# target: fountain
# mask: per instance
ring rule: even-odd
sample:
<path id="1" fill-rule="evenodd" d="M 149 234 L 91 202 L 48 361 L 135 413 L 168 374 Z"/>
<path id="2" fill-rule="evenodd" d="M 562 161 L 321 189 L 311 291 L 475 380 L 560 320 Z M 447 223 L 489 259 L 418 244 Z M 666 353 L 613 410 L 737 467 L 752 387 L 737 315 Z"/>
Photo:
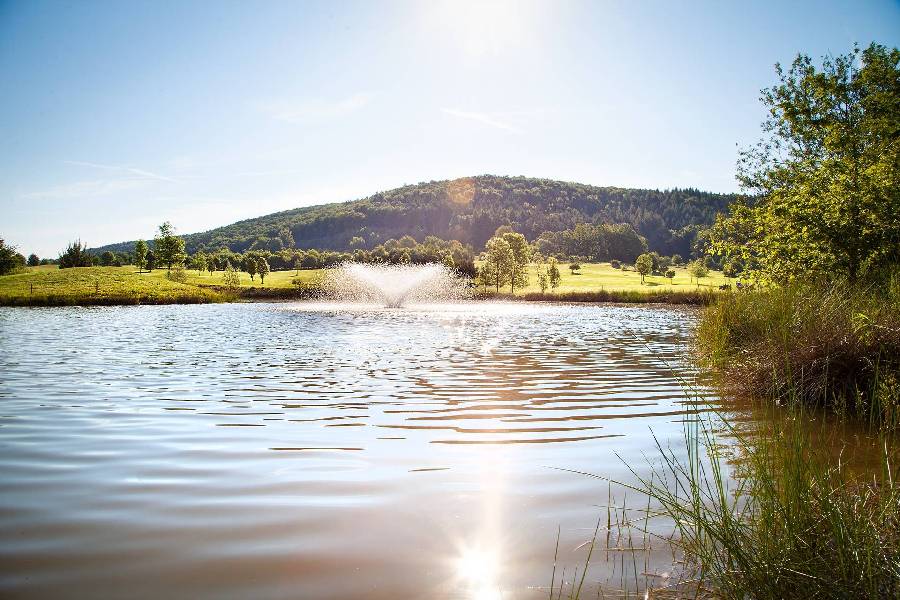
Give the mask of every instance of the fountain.
<path id="1" fill-rule="evenodd" d="M 367 264 L 350 262 L 328 270 L 324 283 L 325 295 L 331 299 L 357 303 L 380 304 L 389 308 L 398 308 L 410 304 L 460 301 L 470 296 L 466 281 L 452 269 L 440 264 Z"/>

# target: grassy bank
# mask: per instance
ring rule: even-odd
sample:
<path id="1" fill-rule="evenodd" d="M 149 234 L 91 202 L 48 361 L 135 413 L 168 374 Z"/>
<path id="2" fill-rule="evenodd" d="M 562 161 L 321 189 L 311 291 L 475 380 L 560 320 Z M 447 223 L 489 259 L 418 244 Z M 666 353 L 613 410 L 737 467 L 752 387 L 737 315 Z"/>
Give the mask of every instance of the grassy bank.
<path id="1" fill-rule="evenodd" d="M 115 305 L 197 303 L 219 302 L 233 299 L 232 295 L 209 288 L 167 280 L 162 272 L 151 274 L 138 274 L 132 267 L 91 267 L 60 270 L 54 266 L 30 268 L 24 273 L 0 277 L 0 305 L 15 306 Z"/>
<path id="2" fill-rule="evenodd" d="M 278 271 L 270 273 L 262 285 L 258 276 L 252 280 L 247 273 L 239 272 L 240 287 L 232 290 L 225 289 L 222 271 L 212 273 L 187 270 L 185 283 L 169 281 L 163 268 L 141 274 L 133 267 L 91 267 L 60 270 L 52 265 L 26 269 L 23 273 L 0 277 L 0 305 L 19 306 L 92 305 L 193 303 L 241 300 L 295 300 L 313 297 L 320 288 L 325 270 Z M 720 273 L 713 273 L 700 284 L 691 283 L 683 270 L 671 281 L 662 277 L 650 277 L 645 285 L 641 285 L 638 273 L 612 268 L 608 263 L 583 265 L 580 274 L 574 275 L 562 264 L 562 283 L 555 291 L 542 294 L 536 286 L 532 267 L 532 285 L 516 292 L 514 299 L 541 301 L 696 304 L 705 305 L 710 303 L 718 286 L 724 279 Z M 514 298 L 502 292 L 498 294 L 488 290 L 478 290 L 479 298 Z"/>
<path id="3" fill-rule="evenodd" d="M 529 292 L 513 295 L 501 293 L 480 292 L 479 297 L 491 299 L 556 302 L 589 303 L 598 302 L 644 304 L 642 303 L 657 303 L 683 305 L 696 305 L 707 306 L 713 303 L 720 294 L 717 290 L 706 288 L 698 289 L 651 289 L 647 290 L 625 289 L 605 289 L 574 291 L 574 290 L 553 293 Z"/>
<path id="4" fill-rule="evenodd" d="M 874 424 L 897 427 L 900 401 L 900 277 L 895 276 L 889 283 L 877 286 L 820 285 L 798 284 L 746 294 L 728 294 L 704 313 L 698 328 L 699 347 L 705 360 L 723 375 L 722 380 L 729 389 L 740 394 L 767 397 L 782 403 L 795 402 L 826 407 L 841 414 L 858 415 Z"/>

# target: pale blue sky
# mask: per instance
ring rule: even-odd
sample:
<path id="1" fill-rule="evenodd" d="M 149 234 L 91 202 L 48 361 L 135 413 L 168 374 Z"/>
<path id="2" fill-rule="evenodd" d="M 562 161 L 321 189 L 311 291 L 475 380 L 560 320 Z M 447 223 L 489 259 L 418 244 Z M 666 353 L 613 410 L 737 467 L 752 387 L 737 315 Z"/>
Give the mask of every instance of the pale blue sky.
<path id="1" fill-rule="evenodd" d="M 763 115 L 758 90 L 774 82 L 773 63 L 790 61 L 799 50 L 815 56 L 848 52 L 854 42 L 899 45 L 900 5 L 894 1 L 826 2 L 464 2 L 170 2 L 0 1 L 0 235 L 24 251 L 54 257 L 76 236 L 93 246 L 153 235 L 155 225 L 168 218 L 185 234 L 300 205 L 352 199 L 408 183 L 486 173 L 546 177 L 594 184 L 659 188 L 692 186 L 715 191 L 733 191 L 737 148 L 755 141 Z"/>

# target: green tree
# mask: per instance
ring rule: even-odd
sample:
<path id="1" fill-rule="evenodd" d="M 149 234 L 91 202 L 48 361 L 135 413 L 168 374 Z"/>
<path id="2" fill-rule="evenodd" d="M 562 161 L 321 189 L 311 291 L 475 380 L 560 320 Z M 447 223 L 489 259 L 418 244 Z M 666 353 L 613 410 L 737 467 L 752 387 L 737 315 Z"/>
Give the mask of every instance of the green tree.
<path id="1" fill-rule="evenodd" d="M 27 262 L 28 266 L 32 267 L 39 266 L 41 263 L 40 258 L 34 253 L 33 253 L 29 255 Z"/>
<path id="2" fill-rule="evenodd" d="M 813 273 L 842 273 L 853 282 L 865 270 L 900 262 L 900 67 L 900 51 L 873 44 L 866 49 L 824 60 L 818 69 L 807 55 L 799 55 L 787 70 L 776 64 L 778 84 L 763 91 L 762 100 L 770 115 L 763 125 L 763 140 L 741 153 L 738 178 L 743 188 L 754 195 L 752 200 L 735 206 L 726 217 L 720 217 L 711 232 L 711 251 L 718 255 L 742 260 L 745 270 L 760 271 L 764 278 L 779 282 Z"/>
<path id="3" fill-rule="evenodd" d="M 150 273 L 157 266 L 156 261 L 156 253 L 152 250 L 148 250 L 146 255 L 145 264 L 146 268 Z"/>
<path id="4" fill-rule="evenodd" d="M 173 268 L 166 272 L 166 279 L 180 283 L 187 283 L 188 277 L 183 265 L 181 264 L 175 264 Z"/>
<path id="5" fill-rule="evenodd" d="M 59 257 L 59 269 L 79 267 L 89 267 L 94 265 L 94 257 L 87 252 L 86 245 L 79 240 L 68 244 L 66 251 Z"/>
<path id="6" fill-rule="evenodd" d="M 577 272 L 581 269 L 581 265 L 577 262 L 573 262 L 571 263 L 570 263 L 568 268 L 569 268 L 572 274 L 573 275 L 577 274 Z"/>
<path id="7" fill-rule="evenodd" d="M 0 239 L 0 275 L 3 275 L 15 272 L 23 268 L 26 262 L 24 256 L 18 252 L 16 246 L 7 245 L 3 239 Z"/>
<path id="8" fill-rule="evenodd" d="M 697 285 L 699 286 L 701 278 L 707 277 L 709 273 L 709 269 L 702 259 L 696 259 L 689 264 L 688 269 L 690 276 L 696 279 Z"/>
<path id="9" fill-rule="evenodd" d="M 537 268 L 537 274 L 538 284 L 542 294 L 546 292 L 546 291 L 549 286 L 549 278 L 547 272 L 546 267 L 540 264 Z"/>
<path id="10" fill-rule="evenodd" d="M 651 273 L 653 269 L 653 259 L 651 255 L 647 253 L 644 253 L 637 257 L 635 264 L 635 268 L 641 277 L 641 284 L 645 282 L 645 277 Z"/>
<path id="11" fill-rule="evenodd" d="M 528 285 L 528 267 L 531 257 L 531 247 L 528 243 L 524 235 L 510 231 L 502 234 L 502 239 L 506 241 L 509 246 L 512 253 L 512 260 L 509 266 L 509 271 L 508 282 L 511 287 L 511 293 L 515 293 L 515 289 L 524 287 Z"/>
<path id="12" fill-rule="evenodd" d="M 515 257 L 509 243 L 502 237 L 496 237 L 489 239 L 486 245 L 486 250 L 482 260 L 486 269 L 489 284 L 494 286 L 498 293 L 500 288 L 510 282 L 510 277 L 515 261 Z"/>
<path id="13" fill-rule="evenodd" d="M 281 242 L 282 247 L 285 248 L 291 249 L 295 248 L 295 241 L 292 233 L 290 229 L 284 226 L 279 232 L 278 236 Z"/>
<path id="14" fill-rule="evenodd" d="M 193 256 L 191 261 L 193 268 L 198 271 L 198 275 L 202 275 L 202 273 L 207 267 L 207 263 L 208 259 L 206 254 L 202 251 L 197 251 Z"/>
<path id="15" fill-rule="evenodd" d="M 441 262 L 443 266 L 452 271 L 456 269 L 455 261 L 451 252 L 446 252 L 443 257 Z"/>
<path id="16" fill-rule="evenodd" d="M 179 237 L 175 235 L 175 229 L 170 222 L 167 221 L 159 226 L 158 233 L 154 240 L 154 249 L 157 261 L 161 264 L 165 264 L 170 271 L 174 264 L 182 265 L 186 257 L 184 241 Z"/>
<path id="17" fill-rule="evenodd" d="M 257 261 L 257 257 L 253 255 L 246 255 L 243 260 L 244 271 L 247 272 L 253 282 L 257 271 L 258 264 Z"/>
<path id="18" fill-rule="evenodd" d="M 260 277 L 261 285 L 264 285 L 264 279 L 266 275 L 270 272 L 270 267 L 268 261 L 263 257 L 261 256 L 257 258 L 257 264 L 256 269 Z"/>
<path id="19" fill-rule="evenodd" d="M 229 263 L 226 267 L 223 274 L 222 281 L 224 287 L 229 290 L 234 290 L 240 287 L 240 278 L 238 274 Z"/>
<path id="20" fill-rule="evenodd" d="M 548 261 L 547 274 L 550 286 L 554 290 L 559 287 L 561 280 L 561 275 L 558 266 L 558 262 L 555 257 L 551 257 Z"/>
<path id="21" fill-rule="evenodd" d="M 738 276 L 739 270 L 738 266 L 735 260 L 729 260 L 724 263 L 722 271 L 723 271 L 723 275 L 727 278 L 734 278 Z"/>
<path id="22" fill-rule="evenodd" d="M 675 270 L 671 269 L 668 269 L 665 273 L 665 277 L 669 279 L 671 284 L 676 274 Z"/>
<path id="23" fill-rule="evenodd" d="M 100 264 L 103 266 L 113 266 L 117 259 L 114 253 L 108 250 L 103 252 L 100 256 Z"/>
<path id="24" fill-rule="evenodd" d="M 139 240 L 135 243 L 134 250 L 134 264 L 139 268 L 139 273 L 142 272 L 147 263 L 147 258 L 148 248 L 146 242 L 143 240 Z"/>

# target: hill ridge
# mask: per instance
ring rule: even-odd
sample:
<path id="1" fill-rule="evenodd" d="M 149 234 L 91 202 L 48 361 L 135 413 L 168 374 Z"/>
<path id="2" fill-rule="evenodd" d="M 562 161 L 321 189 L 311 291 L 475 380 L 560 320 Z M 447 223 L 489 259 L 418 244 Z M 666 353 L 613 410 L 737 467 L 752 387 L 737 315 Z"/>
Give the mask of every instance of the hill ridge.
<path id="1" fill-rule="evenodd" d="M 469 177 L 408 184 L 353 200 L 304 206 L 250 218 L 201 232 L 183 235 L 189 252 L 228 249 L 237 253 L 252 249 L 276 252 L 286 247 L 349 250 L 353 245 L 371 247 L 388 239 L 410 235 L 421 241 L 428 234 L 447 239 L 457 239 L 478 249 L 500 225 L 509 225 L 532 240 L 545 231 L 560 231 L 572 228 L 579 223 L 628 223 L 647 239 L 650 248 L 664 254 L 685 253 L 699 230 L 709 226 L 737 195 L 707 192 L 694 188 L 655 189 L 589 185 L 576 182 L 521 176 L 478 175 Z M 128 241 L 92 248 L 92 252 L 131 250 L 134 242 Z"/>

